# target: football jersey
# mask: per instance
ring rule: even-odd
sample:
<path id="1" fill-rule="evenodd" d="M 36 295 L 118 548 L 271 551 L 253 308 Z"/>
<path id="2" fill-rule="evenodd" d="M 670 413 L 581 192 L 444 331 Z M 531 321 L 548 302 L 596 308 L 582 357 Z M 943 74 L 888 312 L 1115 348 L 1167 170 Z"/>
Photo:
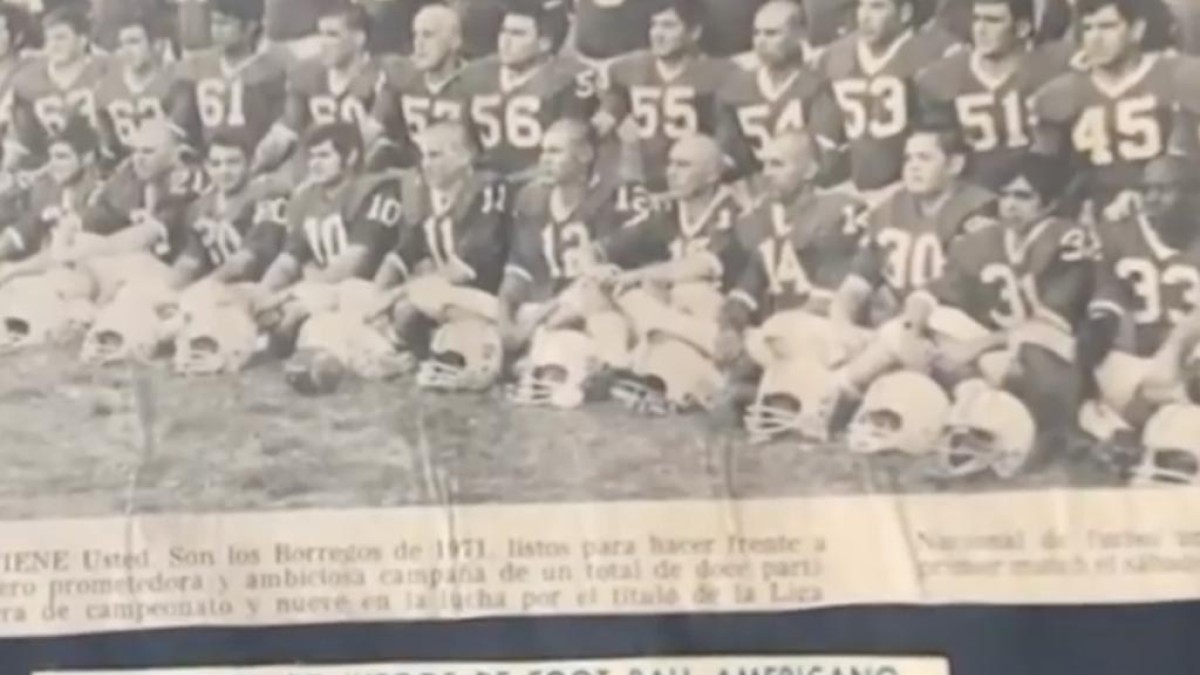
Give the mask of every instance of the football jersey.
<path id="1" fill-rule="evenodd" d="M 1143 357 L 1154 355 L 1175 325 L 1200 307 L 1200 237 L 1194 237 L 1188 249 L 1178 250 L 1166 245 L 1144 218 L 1131 222 L 1108 222 L 1096 224 L 1100 250 L 1095 292 L 1092 302 L 1093 309 L 1112 312 L 1124 317 L 1124 330 L 1118 332 L 1115 348 Z"/>
<path id="2" fill-rule="evenodd" d="M 296 64 L 288 74 L 287 87 L 287 106 L 283 121 L 298 134 L 311 126 L 325 125 L 338 122 L 355 124 L 361 128 L 374 108 L 377 94 L 382 86 L 383 74 L 380 65 L 372 59 L 367 58 L 352 67 L 348 73 L 339 73 L 317 61 L 306 61 Z"/>
<path id="3" fill-rule="evenodd" d="M 828 301 L 844 279 L 859 249 L 863 233 L 861 216 L 865 205 L 853 197 L 842 193 L 826 193 L 809 191 L 788 204 L 766 199 L 745 216 L 738 228 L 743 247 L 751 253 L 746 268 L 730 298 L 747 306 L 761 320 L 781 311 L 801 308 Z"/>
<path id="4" fill-rule="evenodd" d="M 1146 162 L 1167 154 L 1179 142 L 1181 150 L 1194 150 L 1196 127 L 1195 113 L 1200 109 L 1193 92 L 1199 71 L 1187 61 L 1157 54 L 1147 54 L 1137 69 L 1117 83 L 1109 84 L 1096 78 L 1092 72 L 1072 69 L 1047 84 L 1034 98 L 1034 110 L 1045 149 L 1072 153 L 1082 170 L 1088 173 L 1093 195 L 1107 195 L 1139 185 Z"/>
<path id="5" fill-rule="evenodd" d="M 577 61 L 559 57 L 553 58 L 520 75 L 514 75 L 502 67 L 497 57 L 490 57 L 467 66 L 461 74 L 461 85 L 466 103 L 465 112 L 483 151 L 482 162 L 488 168 L 502 175 L 517 177 L 536 165 L 544 132 L 554 121 L 568 116 L 589 120 L 595 112 L 598 97 L 595 74 Z"/>
<path id="6" fill-rule="evenodd" d="M 505 276 L 518 278 L 525 283 L 531 297 L 541 301 L 556 295 L 579 276 L 583 262 L 597 244 L 623 228 L 635 226 L 650 216 L 650 201 L 648 193 L 639 185 L 620 181 L 597 173 L 582 201 L 571 209 L 563 205 L 553 187 L 539 182 L 529 184 L 519 193 L 514 212 L 514 234 Z"/>
<path id="7" fill-rule="evenodd" d="M 283 58 L 270 51 L 259 51 L 240 64 L 227 64 L 221 52 L 210 50 L 192 57 L 184 62 L 183 71 L 188 79 L 194 83 L 200 119 L 206 136 L 218 129 L 242 130 L 256 144 L 282 115 L 285 105 L 287 67 Z"/>
<path id="8" fill-rule="evenodd" d="M 1031 99 L 1049 80 L 1063 72 L 1068 65 L 1049 50 L 1028 52 L 1014 71 L 1005 77 L 994 77 L 980 68 L 978 55 L 975 51 L 963 50 L 930 66 L 918 75 L 916 82 L 921 101 L 921 114 L 925 122 L 934 127 L 953 126 L 958 129 L 969 151 L 967 178 L 993 189 L 999 189 L 1001 184 L 1032 148 L 1034 135 Z"/>
<path id="9" fill-rule="evenodd" d="M 899 179 L 903 165 L 905 142 L 919 119 L 914 80 L 919 71 L 947 55 L 955 46 L 954 39 L 936 28 L 900 36 L 883 54 L 872 54 L 855 33 L 832 43 L 822 57 L 820 70 L 830 82 L 842 114 L 852 183 L 861 191 L 873 191 L 886 187 Z"/>
<path id="10" fill-rule="evenodd" d="M 83 217 L 82 231 L 103 235 L 110 235 L 136 223 L 144 214 L 161 223 L 165 231 L 151 252 L 166 262 L 173 262 L 186 246 L 188 238 L 186 216 L 191 204 L 206 187 L 207 180 L 202 170 L 189 166 L 180 167 L 150 182 L 146 182 L 137 177 L 129 160 L 120 165 L 102 186 Z"/>
<path id="11" fill-rule="evenodd" d="M 84 66 L 71 76 L 61 76 L 54 71 L 46 59 L 38 58 L 26 62 L 14 76 L 12 83 L 12 107 L 13 125 L 17 141 L 26 149 L 34 153 L 43 153 L 48 137 L 61 131 L 72 116 L 81 116 L 94 125 L 96 121 L 95 88 L 109 67 L 106 60 L 91 56 Z"/>
<path id="12" fill-rule="evenodd" d="M 254 257 L 249 280 L 257 280 L 282 249 L 287 233 L 287 195 L 262 183 L 252 183 L 235 195 L 225 195 L 215 189 L 209 189 L 194 202 L 188 214 L 189 236 L 187 245 L 183 254 L 200 263 L 205 273 L 215 270 L 241 251 L 249 251 Z"/>
<path id="13" fill-rule="evenodd" d="M 584 56 L 593 60 L 602 61 L 649 47 L 649 27 L 651 18 L 659 8 L 655 3 L 642 0 L 575 0 L 575 48 Z"/>
<path id="14" fill-rule="evenodd" d="M 21 258 L 30 256 L 46 248 L 67 246 L 83 227 L 83 217 L 101 184 L 98 172 L 88 171 L 75 182 L 67 186 L 61 185 L 48 176 L 41 177 L 31 186 L 24 209 L 24 217 L 7 229 L 4 234 L 15 246 Z"/>
<path id="15" fill-rule="evenodd" d="M 405 57 L 388 57 L 381 62 L 384 75 L 383 89 L 377 97 L 373 118 L 382 125 L 387 142 L 398 146 L 400 155 L 397 161 L 406 165 L 414 164 L 419 154 L 414 142 L 430 123 L 442 121 L 462 121 L 464 117 L 464 98 L 459 71 L 440 83 L 432 81 Z"/>
<path id="16" fill-rule="evenodd" d="M 805 67 L 799 67 L 781 82 L 772 82 L 766 69 L 735 72 L 721 93 L 724 102 L 731 107 L 736 115 L 742 137 L 748 141 L 755 152 L 760 152 L 772 138 L 786 132 L 808 129 L 815 135 L 827 139 L 833 145 L 840 145 L 843 137 L 841 114 L 828 84 L 815 72 Z"/>
<path id="17" fill-rule="evenodd" d="M 744 210 L 744 204 L 732 190 L 721 188 L 713 197 L 709 204 L 697 214 L 688 213 L 678 202 L 656 211 L 643 222 L 635 226 L 621 229 L 599 244 L 602 259 L 623 269 L 631 270 L 659 262 L 685 259 L 698 254 L 709 254 L 719 267 L 719 285 L 723 291 L 729 290 L 740 278 L 746 264 L 746 256 L 737 234 L 736 225 Z"/>
<path id="18" fill-rule="evenodd" d="M 633 121 L 640 149 L 643 176 L 649 189 L 656 191 L 664 188 L 667 159 L 671 145 L 680 138 L 695 133 L 714 135 L 723 140 L 728 133 L 719 94 L 738 68 L 728 61 L 699 56 L 685 62 L 679 72 L 665 72 L 655 57 L 648 52 L 639 52 L 622 58 L 613 63 L 609 70 L 603 108 L 615 121 L 623 121 L 628 115 Z"/>
<path id="19" fill-rule="evenodd" d="M 951 190 L 935 213 L 925 213 L 915 197 L 906 191 L 898 191 L 877 208 L 865 216 L 867 231 L 862 248 L 854 261 L 852 274 L 866 280 L 875 288 L 881 288 L 899 302 L 913 291 L 924 288 L 943 274 L 948 248 L 959 235 L 991 224 L 995 203 L 994 195 L 983 188 L 963 182 Z"/>
<path id="20" fill-rule="evenodd" d="M 404 231 L 396 248 L 388 257 L 389 264 L 394 265 L 405 278 L 417 272 L 420 266 L 430 265 L 436 270 L 459 269 L 470 270 L 470 285 L 490 293 L 498 292 L 507 258 L 512 209 L 508 185 L 502 177 L 486 172 L 472 174 L 454 194 L 436 195 L 416 174 L 408 176 L 404 184 Z"/>
<path id="21" fill-rule="evenodd" d="M 115 160 L 124 159 L 135 133 L 145 124 L 152 121 L 166 121 L 176 129 L 178 134 L 192 145 L 198 146 L 200 141 L 200 121 L 195 99 L 195 90 L 189 82 L 179 77 L 174 64 L 166 64 L 145 81 L 137 82 L 124 68 L 111 68 L 98 85 L 96 91 L 96 109 L 105 153 Z"/>
<path id="22" fill-rule="evenodd" d="M 1085 314 L 1091 291 L 1092 239 L 1090 234 L 1078 224 L 1058 218 L 1049 218 L 1041 221 L 1024 234 L 1004 224 L 997 224 L 963 235 L 950 248 L 944 274 L 928 288 L 940 303 L 960 310 L 990 331 L 1012 329 L 1034 318 L 1049 321 L 1070 334 Z"/>
<path id="23" fill-rule="evenodd" d="M 287 204 L 288 235 L 283 250 L 302 264 L 322 269 L 353 245 L 363 245 L 371 253 L 364 276 L 371 278 L 384 254 L 395 244 L 401 220 L 401 180 L 393 173 L 349 177 L 333 187 L 309 182 L 300 186 Z"/>

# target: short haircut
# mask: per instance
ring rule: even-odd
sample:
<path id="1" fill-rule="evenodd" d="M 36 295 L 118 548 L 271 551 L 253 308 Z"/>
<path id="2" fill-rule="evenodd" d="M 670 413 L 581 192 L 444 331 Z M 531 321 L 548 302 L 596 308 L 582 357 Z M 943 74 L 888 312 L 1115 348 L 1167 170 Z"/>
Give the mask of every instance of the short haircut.
<path id="1" fill-rule="evenodd" d="M 966 156 L 969 152 L 961 133 L 955 128 L 947 126 L 925 126 L 916 128 L 910 135 L 909 139 L 923 135 L 933 137 L 939 148 L 949 157 L 958 156 Z"/>
<path id="2" fill-rule="evenodd" d="M 262 24 L 264 13 L 264 0 L 209 0 L 211 11 L 233 18 L 245 24 Z"/>
<path id="3" fill-rule="evenodd" d="M 598 145 L 598 141 L 594 127 L 586 121 L 575 117 L 563 117 L 552 123 L 546 131 L 547 134 L 553 131 L 561 129 L 567 133 L 572 141 L 577 142 L 581 142 L 589 147 L 594 148 Z"/>
<path id="4" fill-rule="evenodd" d="M 78 35 L 86 36 L 90 34 L 90 20 L 86 11 L 79 7 L 71 5 L 64 5 L 46 14 L 42 20 L 42 24 L 47 30 L 51 27 L 60 25 L 67 26 Z"/>
<path id="5" fill-rule="evenodd" d="M 1063 195 L 1072 172 L 1064 164 L 1061 158 L 1031 153 L 1015 164 L 1003 175 L 998 183 L 1001 187 L 1019 179 L 1025 179 L 1037 194 L 1043 203 L 1049 205 L 1060 199 Z"/>
<path id="6" fill-rule="evenodd" d="M 569 27 L 569 22 L 565 8 L 561 4 L 549 5 L 543 0 L 509 0 L 505 6 L 505 15 L 515 15 L 530 18 L 535 24 L 539 37 L 549 39 L 553 53 L 560 50 L 565 41 Z"/>
<path id="7" fill-rule="evenodd" d="M 1033 0 L 973 0 L 973 5 L 1003 5 L 1007 6 L 1011 14 L 1016 21 L 1026 21 L 1032 25 L 1036 20 L 1034 4 Z"/>
<path id="8" fill-rule="evenodd" d="M 148 39 L 152 42 L 168 35 L 169 32 L 161 15 L 150 11 L 143 11 L 129 14 L 121 18 L 116 27 L 118 33 L 130 28 L 141 28 L 145 33 Z"/>
<path id="9" fill-rule="evenodd" d="M 1146 18 L 1145 7 L 1149 0 L 1077 0 L 1076 7 L 1077 16 L 1082 18 L 1096 13 L 1111 6 L 1115 8 L 1120 16 L 1127 22 L 1132 23 L 1137 20 Z"/>
<path id="10" fill-rule="evenodd" d="M 705 7 L 700 0 L 657 0 L 658 4 L 655 14 L 662 13 L 668 11 L 673 11 L 688 28 L 703 28 L 707 19 Z M 647 0 L 633 0 L 637 1 L 649 1 Z"/>
<path id="11" fill-rule="evenodd" d="M 232 127 L 218 127 L 212 134 L 208 143 L 208 150 L 218 147 L 233 147 L 238 149 L 248 158 L 253 157 L 254 143 L 244 129 Z"/>
<path id="12" fill-rule="evenodd" d="M 477 153 L 479 147 L 468 126 L 460 121 L 445 119 L 432 122 L 427 126 L 420 135 L 418 144 L 423 143 L 425 138 L 436 134 L 447 134 L 457 139 L 465 151 L 473 155 Z"/>
<path id="13" fill-rule="evenodd" d="M 370 17 L 362 6 L 345 0 L 341 0 L 322 6 L 318 19 L 333 18 L 340 18 L 351 31 L 366 34 L 370 28 Z"/>
<path id="14" fill-rule="evenodd" d="M 361 160 L 363 156 L 364 144 L 361 133 L 355 124 L 339 121 L 315 126 L 308 133 L 305 140 L 305 147 L 310 149 L 328 142 L 332 144 L 334 148 L 344 160 L 348 159 L 353 155 Z"/>

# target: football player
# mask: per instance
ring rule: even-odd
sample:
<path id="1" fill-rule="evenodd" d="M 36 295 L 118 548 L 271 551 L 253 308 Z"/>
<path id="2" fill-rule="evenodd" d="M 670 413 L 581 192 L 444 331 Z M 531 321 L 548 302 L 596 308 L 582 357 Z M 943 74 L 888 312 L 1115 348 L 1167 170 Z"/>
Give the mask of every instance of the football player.
<path id="1" fill-rule="evenodd" d="M 1092 207 L 1092 218 L 1122 217 L 1133 199 L 1146 163 L 1171 151 L 1174 146 L 1186 151 L 1194 150 L 1197 106 L 1192 95 L 1197 70 L 1187 61 L 1147 52 L 1143 45 L 1147 29 L 1144 3 L 1134 0 L 1079 0 L 1075 6 L 1080 24 L 1084 68 L 1074 68 L 1047 84 L 1034 98 L 1039 151 L 1049 154 L 1073 154 L 1080 170 L 1088 176 L 1087 204 Z"/>
<path id="2" fill-rule="evenodd" d="M 563 325 L 570 319 L 589 319 L 587 308 L 568 307 L 557 302 L 565 291 L 579 281 L 593 264 L 592 248 L 621 229 L 635 226 L 650 216 L 650 196 L 638 185 L 622 181 L 599 163 L 598 142 L 588 122 L 566 118 L 553 124 L 544 136 L 540 161 L 541 179 L 525 187 L 517 196 L 513 217 L 515 229 L 500 294 L 506 347 L 512 352 L 520 352 L 539 325 Z"/>
<path id="3" fill-rule="evenodd" d="M 394 336 L 400 349 L 419 359 L 430 374 L 427 386 L 446 389 L 489 387 L 498 375 L 503 354 L 497 324 L 500 318 L 497 297 L 507 257 L 511 212 L 508 184 L 500 177 L 475 168 L 475 150 L 467 128 L 460 123 L 440 122 L 429 125 L 421 137 L 422 175 L 406 184 L 404 208 L 405 230 L 395 249 L 388 255 L 375 280 L 379 287 L 392 290 L 397 300 L 391 310 Z M 460 342 L 488 340 L 485 366 L 470 358 L 471 347 Z M 485 373 L 474 372 L 469 382 L 457 378 L 475 367 L 485 367 Z M 459 369 L 452 365 L 449 352 L 459 353 Z M 455 325 L 438 340 L 440 329 Z"/>
<path id="4" fill-rule="evenodd" d="M 1105 432 L 1085 423 L 1085 429 L 1104 440 L 1122 430 L 1136 429 L 1161 405 L 1186 399 L 1184 363 L 1189 354 L 1183 353 L 1173 328 L 1200 308 L 1200 241 L 1191 194 L 1196 188 L 1196 169 L 1191 162 L 1168 156 L 1153 160 L 1146 166 L 1141 204 L 1132 220 L 1097 224 L 1100 251 L 1095 292 L 1085 330 L 1081 331 L 1080 364 L 1094 374 L 1096 397 L 1102 407 L 1090 406 L 1094 412 L 1104 410 L 1111 414 L 1098 416 L 1120 422 Z"/>
<path id="5" fill-rule="evenodd" d="M 742 274 L 746 257 L 734 228 L 745 206 L 734 192 L 721 184 L 724 158 L 719 144 L 709 136 L 694 135 L 681 138 L 671 149 L 666 172 L 671 204 L 637 226 L 624 228 L 598 245 L 600 260 L 621 270 L 610 279 L 613 301 L 627 319 L 635 347 L 624 368 L 631 371 L 633 385 L 659 379 L 659 388 L 635 387 L 634 410 L 656 413 L 708 406 L 722 383 L 717 367 L 721 311 L 725 295 Z M 677 359 L 695 368 L 686 381 L 666 381 L 684 373 L 659 373 L 657 368 Z"/>
<path id="6" fill-rule="evenodd" d="M 373 159 L 373 163 L 389 162 L 408 166 L 417 160 L 415 141 L 432 121 L 462 121 L 463 106 L 459 75 L 464 64 L 462 27 L 459 15 L 451 8 L 441 4 L 431 4 L 421 9 L 413 18 L 413 52 L 410 58 L 396 57 L 384 61 L 385 80 L 383 92 L 379 94 L 373 116 L 381 126 L 372 155 L 386 158 L 390 152 L 396 159 Z"/>
<path id="7" fill-rule="evenodd" d="M 66 6 L 45 15 L 42 21 L 45 38 L 45 55 L 30 61 L 14 76 L 12 87 L 12 126 L 5 146 L 4 163 L 7 168 L 40 166 L 44 162 L 45 144 L 48 137 L 61 131 L 71 116 L 80 114 L 95 125 L 95 88 L 108 66 L 103 59 L 90 53 L 88 20 L 85 13 L 73 7 Z"/>
<path id="8" fill-rule="evenodd" d="M 193 148 L 200 148 L 200 123 L 194 88 L 178 75 L 175 65 L 165 63 L 159 29 L 146 17 L 135 17 L 119 26 L 117 33 L 118 45 L 117 60 L 97 86 L 96 107 L 105 158 L 112 166 L 127 158 L 131 139 L 145 119 L 168 120 L 175 128 L 175 133 Z"/>
<path id="9" fill-rule="evenodd" d="M 665 174 L 670 148 L 680 139 L 701 133 L 719 138 L 733 161 L 744 162 L 739 145 L 736 121 L 725 118 L 730 113 L 719 101 L 719 94 L 738 68 L 730 62 L 703 55 L 699 47 L 703 23 L 703 5 L 697 0 L 669 0 L 653 14 L 649 30 L 650 49 L 620 58 L 610 65 L 602 108 L 594 120 L 602 136 L 614 131 L 628 119 L 632 121 L 634 141 L 640 158 L 642 176 L 649 190 L 660 191 L 665 188 Z"/>
<path id="10" fill-rule="evenodd" d="M 366 51 L 367 17 L 361 6 L 337 3 L 323 8 L 317 21 L 317 27 L 321 48 L 319 57 L 300 62 L 289 72 L 287 101 L 282 119 L 271 131 L 272 141 L 289 148 L 310 126 L 344 122 L 359 125 L 364 132 L 383 76 L 380 66 Z"/>
<path id="11" fill-rule="evenodd" d="M 863 351 L 848 361 L 842 369 L 841 384 L 850 393 L 858 392 L 881 373 L 901 365 L 924 370 L 928 368 L 929 346 L 918 326 L 922 323 L 916 314 L 923 305 L 913 300 L 914 294 L 943 276 L 948 250 L 960 235 L 994 224 L 995 196 L 988 190 L 961 180 L 966 161 L 965 149 L 955 132 L 944 130 L 918 130 L 906 143 L 902 188 L 866 216 L 867 230 L 864 245 L 855 259 L 852 270 L 838 290 L 831 306 L 831 318 L 848 354 Z M 857 327 L 866 325 L 880 328 L 872 335 L 865 334 Z"/>
<path id="12" fill-rule="evenodd" d="M 923 122 L 932 125 L 956 125 L 970 150 L 966 178 L 996 190 L 1031 150 L 1034 136 L 1029 113 L 1032 95 L 1067 67 L 1063 58 L 1051 50 L 1039 50 L 1033 44 L 1034 0 L 973 0 L 972 47 L 931 65 L 918 76 L 917 85 L 922 101 Z"/>
<path id="13" fill-rule="evenodd" d="M 256 173 L 274 169 L 286 156 L 288 146 L 277 143 L 260 143 L 283 113 L 286 95 L 286 61 L 275 52 L 263 48 L 260 38 L 263 6 L 261 0 L 217 0 L 209 3 L 214 47 L 210 50 L 192 55 L 183 64 L 182 70 L 194 85 L 203 131 L 206 138 L 218 129 L 227 127 L 243 131 L 257 147 L 254 165 Z"/>
<path id="14" fill-rule="evenodd" d="M 575 5 L 575 28 L 573 48 L 584 58 L 594 63 L 599 67 L 622 55 L 649 47 L 648 35 L 644 28 L 649 25 L 657 3 L 634 0 L 576 0 Z"/>
<path id="15" fill-rule="evenodd" d="M 918 123 L 914 78 L 924 68 L 950 53 L 956 46 L 954 39 L 936 27 L 916 29 L 915 0 L 858 0 L 857 30 L 833 43 L 822 56 L 820 70 L 831 83 L 842 114 L 844 134 L 847 140 L 847 159 L 851 187 L 874 204 L 900 179 L 905 161 L 905 142 Z"/>
<path id="16" fill-rule="evenodd" d="M 233 130 L 218 130 L 209 142 L 205 169 L 211 185 L 193 204 L 186 218 L 189 234 L 187 245 L 174 264 L 173 286 L 183 287 L 202 277 L 225 283 L 258 281 L 282 248 L 286 235 L 287 192 L 271 188 L 270 181 L 252 182 L 250 173 L 251 149 L 243 137 Z"/>
<path id="17" fill-rule="evenodd" d="M 538 0 L 512 0 L 506 12 L 501 30 L 497 55 L 468 65 L 461 76 L 469 120 L 483 150 L 481 159 L 488 168 L 507 177 L 519 186 L 535 172 L 544 129 L 559 118 L 570 116 L 589 120 L 595 112 L 598 94 L 594 73 L 575 60 L 557 55 L 568 29 L 563 7 L 546 8 Z"/>
<path id="18" fill-rule="evenodd" d="M 755 70 L 735 73 L 723 93 L 723 97 L 736 113 L 741 132 L 756 152 L 761 153 L 774 137 L 784 133 L 809 129 L 826 147 L 839 147 L 843 138 L 841 114 L 827 82 L 806 65 L 803 37 L 804 29 L 802 7 L 793 0 L 770 0 L 759 9 L 754 22 L 754 51 L 758 65 Z"/>

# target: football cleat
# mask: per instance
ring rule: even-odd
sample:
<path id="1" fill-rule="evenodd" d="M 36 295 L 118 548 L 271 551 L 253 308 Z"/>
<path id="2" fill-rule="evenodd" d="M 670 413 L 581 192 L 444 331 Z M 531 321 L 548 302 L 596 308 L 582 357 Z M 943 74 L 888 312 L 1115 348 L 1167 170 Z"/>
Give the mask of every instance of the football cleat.
<path id="1" fill-rule="evenodd" d="M 533 337 L 526 366 L 509 394 L 509 400 L 518 405 L 569 409 L 578 407 L 585 402 L 587 384 L 601 368 L 594 341 L 586 334 L 577 330 L 561 329 L 557 330 L 539 330 Z"/>
<path id="2" fill-rule="evenodd" d="M 101 309 L 85 338 L 81 352 L 81 361 L 94 365 L 107 365 L 129 360 L 150 361 L 168 339 L 167 328 L 175 319 L 178 309 L 178 296 L 166 286 L 129 284 L 122 287 L 110 303 Z"/>
<path id="3" fill-rule="evenodd" d="M 14 279 L 0 290 L 0 352 L 13 351 L 34 346 L 59 343 L 83 331 L 87 326 L 94 312 L 90 297 L 94 289 L 90 277 L 64 268 L 41 275 Z"/>
<path id="4" fill-rule="evenodd" d="M 804 442 L 821 443 L 829 441 L 829 425 L 839 397 L 840 388 L 835 372 L 815 361 L 806 359 L 793 359 L 775 365 L 764 372 L 754 400 L 746 410 L 744 421 L 751 441 L 757 443 L 767 442 L 785 436 L 796 436 Z"/>
<path id="5" fill-rule="evenodd" d="M 492 322 L 475 318 L 463 318 L 442 325 L 434 333 L 430 346 L 430 356 L 419 364 L 417 375 L 417 383 L 420 388 L 438 391 L 483 391 L 491 387 L 499 377 L 503 364 L 503 347 L 500 333 Z"/>
<path id="6" fill-rule="evenodd" d="M 965 381 L 956 388 L 955 398 L 938 443 L 940 466 L 945 477 L 961 478 L 983 474 L 990 474 L 1003 479 L 1013 478 L 1027 467 L 1035 451 L 1037 431 L 1035 420 L 1026 406 L 1011 393 L 994 388 L 981 379 Z"/>
<path id="7" fill-rule="evenodd" d="M 1133 469 L 1130 483 L 1136 486 L 1171 485 L 1178 486 L 1200 484 L 1200 406 L 1189 404 L 1173 404 L 1165 406 L 1156 412 L 1147 423 L 1142 433 L 1142 444 L 1144 451 L 1140 462 Z"/>
<path id="8" fill-rule="evenodd" d="M 175 337 L 175 353 L 172 365 L 176 373 L 187 376 L 202 376 L 235 373 L 243 369 L 255 354 L 258 334 L 256 325 L 249 313 L 243 308 L 229 303 L 188 310 L 184 325 Z"/>
<path id="9" fill-rule="evenodd" d="M 870 386 L 858 410 L 848 425 L 846 439 L 850 450 L 855 453 L 868 454 L 887 452 L 899 452 L 914 455 L 933 453 L 943 423 L 950 408 L 950 399 L 940 386 L 926 375 L 910 371 L 899 371 L 881 377 Z"/>

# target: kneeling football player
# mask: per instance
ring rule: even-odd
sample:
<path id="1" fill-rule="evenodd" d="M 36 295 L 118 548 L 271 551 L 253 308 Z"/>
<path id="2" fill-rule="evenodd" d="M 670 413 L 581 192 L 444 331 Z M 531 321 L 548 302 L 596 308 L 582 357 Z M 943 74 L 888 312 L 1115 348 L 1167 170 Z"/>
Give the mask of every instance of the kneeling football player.
<path id="1" fill-rule="evenodd" d="M 500 305 L 497 295 L 507 254 L 508 231 L 511 219 L 508 187 L 502 178 L 474 169 L 476 148 L 462 123 L 442 122 L 428 126 L 420 138 L 422 172 L 404 184 L 404 231 L 395 249 L 388 254 L 376 277 L 377 287 L 390 290 L 397 300 L 391 310 L 393 337 L 398 346 L 419 362 L 418 385 L 444 391 L 488 389 L 498 380 L 503 364 L 503 348 L 499 331 Z"/>

